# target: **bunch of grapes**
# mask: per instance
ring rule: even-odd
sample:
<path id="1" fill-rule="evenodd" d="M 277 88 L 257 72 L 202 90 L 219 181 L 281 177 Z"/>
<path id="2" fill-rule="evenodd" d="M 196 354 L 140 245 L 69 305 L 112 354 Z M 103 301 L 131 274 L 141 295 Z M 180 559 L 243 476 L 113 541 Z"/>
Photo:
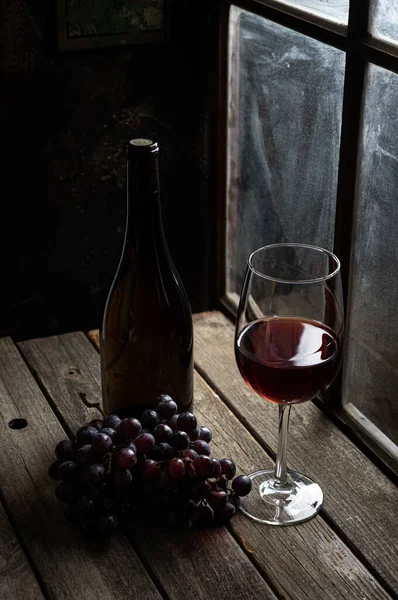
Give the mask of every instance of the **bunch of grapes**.
<path id="1" fill-rule="evenodd" d="M 200 427 L 194 414 L 189 412 L 177 413 L 177 405 L 170 396 L 163 394 L 157 399 L 156 410 L 145 410 L 140 419 L 132 418 L 121 419 L 115 414 L 93 420 L 78 430 L 75 442 L 68 439 L 58 443 L 55 450 L 57 460 L 50 466 L 49 473 L 53 479 L 60 480 L 55 493 L 58 500 L 66 503 L 65 517 L 77 523 L 83 532 L 89 534 L 111 534 L 122 524 L 140 512 L 149 513 L 151 519 L 158 517 L 164 523 L 191 528 L 200 528 L 227 524 L 240 506 L 241 498 L 251 491 L 251 479 L 245 475 L 235 476 L 236 468 L 232 460 L 226 458 L 219 460 L 212 458 L 210 444 L 213 432 L 207 427 Z"/>

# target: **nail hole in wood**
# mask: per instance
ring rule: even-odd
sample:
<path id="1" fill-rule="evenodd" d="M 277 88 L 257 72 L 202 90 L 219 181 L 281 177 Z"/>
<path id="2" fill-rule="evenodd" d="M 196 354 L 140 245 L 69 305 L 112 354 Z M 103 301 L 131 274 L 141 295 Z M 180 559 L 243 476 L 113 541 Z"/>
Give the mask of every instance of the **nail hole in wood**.
<path id="1" fill-rule="evenodd" d="M 26 419 L 20 418 L 15 418 L 17 419 L 12 419 L 9 423 L 9 427 L 13 429 L 22 429 L 26 427 L 27 427 L 28 423 L 27 423 Z"/>

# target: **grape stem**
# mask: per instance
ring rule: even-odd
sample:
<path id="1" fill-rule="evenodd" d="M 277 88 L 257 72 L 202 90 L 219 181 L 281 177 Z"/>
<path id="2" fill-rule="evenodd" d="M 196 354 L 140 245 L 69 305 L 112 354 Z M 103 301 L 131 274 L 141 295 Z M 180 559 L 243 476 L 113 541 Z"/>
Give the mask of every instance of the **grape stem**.
<path id="1" fill-rule="evenodd" d="M 78 395 L 86 407 L 91 408 L 95 408 L 100 412 L 103 417 L 107 416 L 105 412 L 103 410 L 99 402 L 95 402 L 93 403 L 88 401 L 85 393 L 80 392 Z"/>

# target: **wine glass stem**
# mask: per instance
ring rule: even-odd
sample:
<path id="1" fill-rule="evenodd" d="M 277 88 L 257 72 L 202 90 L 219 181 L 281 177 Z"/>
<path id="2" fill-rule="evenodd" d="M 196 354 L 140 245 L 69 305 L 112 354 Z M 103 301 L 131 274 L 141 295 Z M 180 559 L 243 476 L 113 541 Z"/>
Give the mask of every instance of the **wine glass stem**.
<path id="1" fill-rule="evenodd" d="M 286 487 L 287 483 L 287 437 L 291 405 L 279 404 L 279 424 L 278 443 L 276 460 L 275 471 L 275 485 L 278 487 Z"/>

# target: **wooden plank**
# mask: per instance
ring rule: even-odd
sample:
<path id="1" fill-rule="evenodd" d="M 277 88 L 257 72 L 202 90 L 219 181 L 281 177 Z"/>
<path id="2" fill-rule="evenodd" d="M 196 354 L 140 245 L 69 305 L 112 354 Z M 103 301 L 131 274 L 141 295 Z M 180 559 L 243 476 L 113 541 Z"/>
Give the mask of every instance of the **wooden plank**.
<path id="1" fill-rule="evenodd" d="M 262 599 L 276 599 L 274 594 L 243 551 L 227 530 L 222 528 L 200 533 L 164 533 L 150 530 L 146 523 L 141 523 L 130 529 L 129 536 L 140 555 L 146 562 L 168 596 L 175 600 L 181 600 L 237 597 L 243 600 Z M 52 404 L 56 404 L 70 430 L 75 431 L 85 422 L 93 417 L 91 409 L 87 409 L 80 401 L 79 392 L 87 393 L 92 401 L 99 401 L 101 392 L 98 354 L 84 335 L 78 333 L 21 342 L 19 346 L 30 366 L 46 389 Z M 78 377 L 68 375 L 67 365 L 73 365 L 79 373 Z M 217 581 L 223 581 L 223 589 L 218 591 Z M 82 365 L 79 357 L 83 357 Z"/>
<path id="2" fill-rule="evenodd" d="M 288 452 L 288 462 L 291 467 L 312 476 L 321 486 L 324 492 L 324 513 L 349 540 L 352 545 L 394 590 L 398 592 L 398 572 L 396 560 L 391 560 L 398 554 L 398 488 L 312 403 L 308 402 L 292 408 Z M 248 388 L 241 377 L 235 363 L 234 352 L 234 329 L 230 321 L 220 313 L 215 312 L 195 315 L 195 359 L 198 369 L 239 417 L 239 418 L 262 444 L 274 454 L 277 446 L 278 412 L 274 405 L 263 400 Z"/>
<path id="3" fill-rule="evenodd" d="M 34 574 L 25 554 L 22 549 L 18 541 L 2 505 L 0 503 L 0 598 L 14 600 L 45 600 Z"/>
<path id="4" fill-rule="evenodd" d="M 297 600 L 309 599 L 313 600 L 374 599 L 381 600 L 389 597 L 368 571 L 324 521 L 320 517 L 296 527 L 278 529 L 257 524 L 238 514 L 231 522 L 232 530 L 256 564 L 281 597 Z M 203 545 L 203 550 L 198 559 L 205 562 L 200 571 L 206 569 L 205 581 L 209 587 L 206 592 L 212 598 L 212 576 L 206 562 L 220 561 L 226 567 L 222 557 L 228 554 L 228 545 L 219 539 L 216 544 L 213 539 L 214 531 L 185 537 L 178 534 L 164 538 L 156 538 L 156 545 L 151 542 L 153 535 L 144 526 L 132 533 L 141 551 L 141 555 L 145 554 L 160 581 L 168 581 L 167 591 L 181 599 L 191 592 L 197 560 L 197 545 Z M 214 431 L 214 455 L 219 457 L 231 455 L 241 472 L 247 472 L 271 464 L 270 458 L 209 386 L 196 373 L 195 378 L 195 410 L 202 424 L 209 425 Z M 34 367 L 39 377 L 43 377 L 40 365 L 42 352 L 36 354 L 35 349 L 43 340 L 21 343 L 26 358 Z M 50 394 L 57 374 L 55 369 L 43 382 Z M 98 367 L 98 355 L 92 347 L 92 373 L 96 374 Z M 80 346 L 80 336 L 76 345 L 76 362 Z M 73 344 L 68 348 L 69 356 L 73 357 Z M 71 402 L 76 402 L 76 393 L 71 396 Z M 220 577 L 220 567 L 218 566 L 216 579 Z M 178 559 L 174 561 L 174 552 L 177 552 Z M 54 347 L 49 354 L 54 355 Z M 189 576 L 186 582 L 187 569 Z"/>
<path id="5" fill-rule="evenodd" d="M 54 483 L 47 475 L 48 466 L 54 459 L 54 450 L 56 443 L 65 437 L 65 433 L 27 368 L 18 351 L 8 337 L 0 340 L 0 485 L 2 496 L 31 560 L 35 565 L 47 597 L 56 600 L 68 600 L 84 596 L 85 600 L 124 600 L 128 598 L 158 600 L 161 596 L 125 538 L 116 535 L 107 546 L 87 541 L 76 531 L 68 526 L 63 517 L 62 505 L 54 498 Z M 25 418 L 28 424 L 25 429 L 11 429 L 8 424 L 14 418 Z"/>

